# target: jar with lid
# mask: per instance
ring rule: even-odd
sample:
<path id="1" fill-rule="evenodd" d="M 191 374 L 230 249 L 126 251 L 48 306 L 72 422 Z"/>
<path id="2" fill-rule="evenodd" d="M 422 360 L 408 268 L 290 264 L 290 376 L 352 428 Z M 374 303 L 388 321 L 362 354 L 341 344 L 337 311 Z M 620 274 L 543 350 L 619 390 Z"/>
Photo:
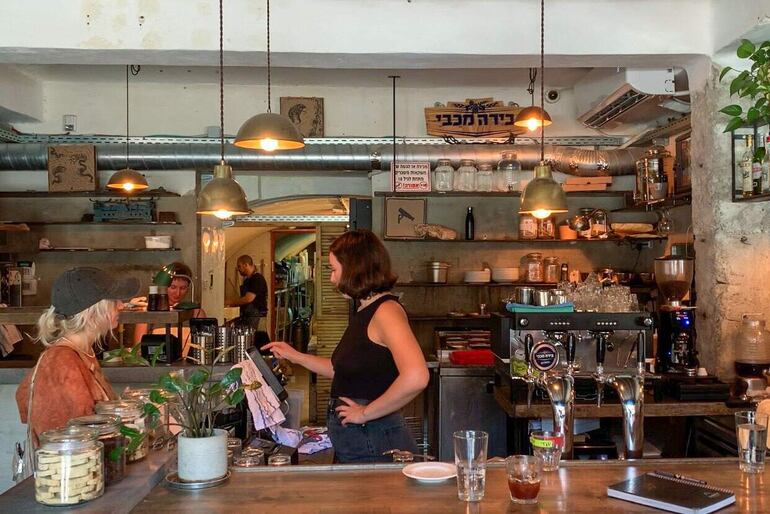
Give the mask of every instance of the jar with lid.
<path id="1" fill-rule="evenodd" d="M 104 414 L 115 415 L 120 417 L 124 426 L 137 430 L 142 438 L 142 441 L 136 449 L 127 455 L 127 462 L 130 463 L 139 461 L 145 458 L 149 451 L 149 444 L 148 429 L 145 418 L 143 414 L 143 403 L 138 400 L 124 399 L 126 400 L 114 400 L 99 402 L 95 405 L 95 410 L 97 414 Z"/>
<path id="2" fill-rule="evenodd" d="M 560 264 L 558 257 L 551 256 L 545 258 L 543 266 L 544 268 L 544 282 L 549 283 L 558 283 L 560 278 L 561 273 L 561 269 Z"/>
<path id="3" fill-rule="evenodd" d="M 517 159 L 517 153 L 510 151 L 506 151 L 501 153 L 501 159 L 498 163 L 495 175 L 495 187 L 497 191 L 509 192 L 517 190 L 517 179 L 520 175 L 522 168 L 521 164 Z"/>
<path id="4" fill-rule="evenodd" d="M 166 399 L 166 403 L 161 404 L 157 404 L 151 401 L 150 396 L 155 389 L 151 388 L 127 388 L 122 395 L 122 399 L 129 400 L 137 400 L 141 402 L 143 408 L 144 404 L 150 403 L 154 405 L 160 413 L 157 426 L 152 427 L 148 427 L 149 444 L 152 445 L 155 440 L 164 438 L 167 434 L 170 420 L 168 407 L 170 402 L 175 402 L 176 398 L 172 395 L 164 391 L 158 390 L 159 393 Z"/>
<path id="5" fill-rule="evenodd" d="M 555 223 L 553 217 L 549 217 L 537 219 L 538 229 L 537 239 L 555 239 L 556 232 Z"/>
<path id="6" fill-rule="evenodd" d="M 265 464 L 265 454 L 263 450 L 258 448 L 244 448 L 239 456 L 234 456 L 233 461 L 233 465 L 236 467 L 257 467 Z"/>
<path id="7" fill-rule="evenodd" d="M 228 450 L 232 452 L 233 459 L 241 456 L 242 450 L 243 441 L 239 438 L 231 437 L 227 437 L 227 446 Z"/>
<path id="8" fill-rule="evenodd" d="M 84 427 L 70 426 L 40 433 L 40 446 L 35 452 L 35 465 L 36 471 L 34 476 L 35 498 L 38 503 L 51 506 L 72 505 L 100 497 L 104 491 L 103 452 L 104 445 L 97 439 L 98 435 L 96 430 Z"/>
<path id="9" fill-rule="evenodd" d="M 482 192 L 491 192 L 493 189 L 493 176 L 492 165 L 489 163 L 480 163 L 478 166 L 478 170 L 476 174 L 476 190 Z"/>
<path id="10" fill-rule="evenodd" d="M 587 239 L 591 239 L 592 231 L 591 227 L 593 223 L 592 216 L 594 209 L 590 208 L 579 208 L 579 215 L 584 217 L 587 221 L 587 227 L 582 230 L 578 232 L 578 237 Z"/>
<path id="11" fill-rule="evenodd" d="M 519 239 L 528 240 L 533 240 L 538 238 L 538 220 L 534 216 L 527 214 L 519 214 Z"/>
<path id="12" fill-rule="evenodd" d="M 103 446 L 104 478 L 106 486 L 119 481 L 125 477 L 126 455 L 125 450 L 128 444 L 128 439 L 120 433 L 121 420 L 118 416 L 94 414 L 75 418 L 68 421 L 67 426 L 89 428 L 96 432 L 98 440 L 102 442 Z"/>
<path id="13" fill-rule="evenodd" d="M 544 282 L 544 263 L 542 254 L 538 252 L 534 252 L 528 254 L 521 258 L 520 263 L 520 277 L 523 281 L 531 283 L 539 283 Z"/>
<path id="14" fill-rule="evenodd" d="M 770 363 L 770 336 L 765 328 L 765 321 L 757 314 L 744 314 L 736 339 L 735 356 L 735 365 L 736 373 L 740 376 L 762 376 L 762 370 L 767 368 Z"/>
<path id="15" fill-rule="evenodd" d="M 434 171 L 434 189 L 437 191 L 452 191 L 454 186 L 454 169 L 449 159 L 438 159 L 436 167 Z"/>
<path id="16" fill-rule="evenodd" d="M 609 222 L 609 214 L 603 209 L 596 209 L 591 216 L 591 236 L 599 238 L 601 237 L 605 237 L 609 230 L 610 225 Z"/>
<path id="17" fill-rule="evenodd" d="M 464 159 L 460 161 L 460 165 L 456 172 L 457 176 L 457 183 L 455 189 L 462 191 L 476 191 L 476 175 L 477 171 L 474 160 L 468 159 Z"/>

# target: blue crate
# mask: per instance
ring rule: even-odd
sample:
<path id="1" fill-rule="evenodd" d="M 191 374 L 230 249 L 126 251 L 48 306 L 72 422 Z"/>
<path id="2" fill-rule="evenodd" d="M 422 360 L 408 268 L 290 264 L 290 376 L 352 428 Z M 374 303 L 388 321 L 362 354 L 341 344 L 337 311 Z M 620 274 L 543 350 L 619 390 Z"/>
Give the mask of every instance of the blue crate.
<path id="1" fill-rule="evenodd" d="M 155 199 L 141 200 L 120 199 L 120 200 L 93 200 L 94 222 L 117 221 L 136 221 L 149 222 L 153 221 L 156 208 L 156 203 Z"/>

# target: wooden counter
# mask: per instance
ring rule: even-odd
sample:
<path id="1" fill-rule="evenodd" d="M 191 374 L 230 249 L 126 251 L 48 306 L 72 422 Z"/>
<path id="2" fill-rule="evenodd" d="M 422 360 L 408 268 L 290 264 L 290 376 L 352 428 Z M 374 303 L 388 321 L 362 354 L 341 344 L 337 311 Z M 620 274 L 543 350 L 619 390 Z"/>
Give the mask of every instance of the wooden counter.
<path id="1" fill-rule="evenodd" d="M 735 459 L 712 460 L 590 461 L 563 463 L 561 470 L 544 475 L 537 508 L 519 508 L 510 502 L 504 467 L 500 464 L 490 465 L 487 472 L 486 495 L 483 501 L 471 504 L 457 500 L 456 481 L 451 479 L 438 484 L 423 484 L 403 476 L 399 465 L 309 467 L 259 468 L 249 472 L 234 472 L 228 482 L 221 487 L 193 492 L 174 491 L 160 484 L 131 512 L 144 513 L 171 512 L 186 513 L 218 513 L 251 512 L 306 514 L 356 513 L 391 514 L 501 513 L 522 511 L 559 512 L 648 512 L 653 509 L 606 497 L 606 486 L 652 470 L 663 470 L 698 477 L 712 485 L 732 489 L 736 494 L 736 504 L 719 512 L 770 512 L 770 468 L 761 475 L 747 475 L 740 472 Z"/>
<path id="2" fill-rule="evenodd" d="M 119 312 L 118 319 L 119 322 L 128 324 L 139 323 L 168 324 L 173 325 L 179 324 L 192 318 L 194 310 L 147 311 L 141 310 L 125 310 Z M 42 314 L 49 307 L 39 306 L 31 306 L 27 307 L 8 307 L 0 308 L 0 324 L 34 325 Z"/>

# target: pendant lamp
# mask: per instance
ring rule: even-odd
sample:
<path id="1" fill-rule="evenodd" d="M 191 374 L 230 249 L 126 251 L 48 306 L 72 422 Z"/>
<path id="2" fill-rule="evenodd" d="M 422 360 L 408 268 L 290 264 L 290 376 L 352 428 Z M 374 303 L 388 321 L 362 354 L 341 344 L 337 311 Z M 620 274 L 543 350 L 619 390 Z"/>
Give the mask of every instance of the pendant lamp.
<path id="1" fill-rule="evenodd" d="M 534 105 L 534 92 L 535 82 L 537 75 L 537 68 L 530 68 L 530 72 L 529 76 L 530 80 L 528 90 L 531 96 L 531 106 L 524 108 L 518 113 L 514 122 L 515 126 L 525 127 L 530 131 L 535 131 L 537 128 L 550 125 L 552 122 L 550 115 L 543 108 Z"/>
<path id="2" fill-rule="evenodd" d="M 149 186 L 144 176 L 137 171 L 129 168 L 129 72 L 130 66 L 126 64 L 126 168 L 118 171 L 111 176 L 106 186 L 109 189 L 122 191 L 128 193 L 148 189 Z M 137 74 L 140 67 L 136 67 Z"/>
<path id="3" fill-rule="evenodd" d="M 568 212 L 567 206 L 566 195 L 561 185 L 553 179 L 550 166 L 544 161 L 544 128 L 542 128 L 540 142 L 541 158 L 540 162 L 535 168 L 534 178 L 528 183 L 522 195 L 519 211 L 520 214 L 530 214 L 539 219 L 543 219 L 553 214 Z M 542 109 L 544 101 L 544 83 L 543 79 L 544 67 L 544 0 L 541 0 L 541 42 L 540 65 L 540 92 Z"/>
<path id="4" fill-rule="evenodd" d="M 251 149 L 260 149 L 266 151 L 299 149 L 305 146 L 303 137 L 288 117 L 277 114 L 271 112 L 271 62 L 270 39 L 270 0 L 266 0 L 267 9 L 266 13 L 267 25 L 267 112 L 253 116 L 241 126 L 236 136 L 234 146 Z"/>
<path id="5" fill-rule="evenodd" d="M 214 178 L 200 191 L 196 213 L 204 215 L 213 215 L 221 219 L 227 219 L 234 215 L 242 215 L 251 213 L 242 187 L 233 179 L 232 167 L 225 163 L 224 150 L 224 92 L 223 69 L 223 0 L 219 0 L 220 37 L 219 58 L 220 80 L 219 88 L 220 96 L 220 164 L 214 167 Z"/>

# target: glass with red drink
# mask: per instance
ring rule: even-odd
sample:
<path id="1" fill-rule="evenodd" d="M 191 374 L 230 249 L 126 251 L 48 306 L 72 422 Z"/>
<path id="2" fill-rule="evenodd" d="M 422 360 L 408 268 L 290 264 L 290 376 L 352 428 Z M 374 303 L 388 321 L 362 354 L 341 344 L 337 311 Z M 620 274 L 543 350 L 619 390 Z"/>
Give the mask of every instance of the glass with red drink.
<path id="1" fill-rule="evenodd" d="M 542 459 L 534 456 L 524 455 L 509 456 L 506 460 L 507 478 L 511 499 L 514 503 L 521 504 L 532 504 L 537 503 L 537 498 L 540 488 L 540 484 L 542 469 Z"/>

